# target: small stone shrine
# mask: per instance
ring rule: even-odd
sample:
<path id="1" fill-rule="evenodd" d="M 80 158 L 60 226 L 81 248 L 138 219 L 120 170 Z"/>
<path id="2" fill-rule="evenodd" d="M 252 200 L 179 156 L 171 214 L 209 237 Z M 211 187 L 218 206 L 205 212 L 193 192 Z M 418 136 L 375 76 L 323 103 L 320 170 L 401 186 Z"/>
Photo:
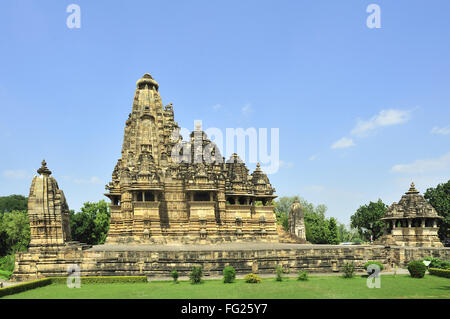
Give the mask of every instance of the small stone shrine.
<path id="1" fill-rule="evenodd" d="M 443 246 L 438 236 L 438 222 L 443 219 L 416 189 L 413 182 L 410 188 L 402 197 L 398 203 L 393 203 L 388 209 L 383 220 L 386 225 L 385 234 L 375 242 L 387 245 L 419 247 L 441 247 Z"/>

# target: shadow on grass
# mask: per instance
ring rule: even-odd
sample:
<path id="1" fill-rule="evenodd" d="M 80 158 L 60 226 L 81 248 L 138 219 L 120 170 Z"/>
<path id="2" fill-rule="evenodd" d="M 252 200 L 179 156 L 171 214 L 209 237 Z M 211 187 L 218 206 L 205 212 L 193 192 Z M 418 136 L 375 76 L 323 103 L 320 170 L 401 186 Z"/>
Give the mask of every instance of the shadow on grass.
<path id="1" fill-rule="evenodd" d="M 432 289 L 443 290 L 450 290 L 450 286 L 444 286 L 440 287 L 434 288 Z"/>

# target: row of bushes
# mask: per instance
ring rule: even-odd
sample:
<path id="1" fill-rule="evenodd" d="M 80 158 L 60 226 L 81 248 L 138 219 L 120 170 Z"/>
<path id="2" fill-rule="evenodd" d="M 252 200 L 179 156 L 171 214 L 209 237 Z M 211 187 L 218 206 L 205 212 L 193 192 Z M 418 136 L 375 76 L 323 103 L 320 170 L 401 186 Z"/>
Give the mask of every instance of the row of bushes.
<path id="1" fill-rule="evenodd" d="M 0 288 L 0 297 L 4 296 L 18 293 L 32 289 L 49 285 L 53 282 L 51 278 L 43 278 L 45 279 L 41 279 L 24 283 L 19 284 L 10 286 L 4 288 Z"/>
<path id="2" fill-rule="evenodd" d="M 430 275 L 433 275 L 441 277 L 450 278 L 450 269 L 444 269 L 432 268 L 427 269 L 429 270 Z"/>
<path id="3" fill-rule="evenodd" d="M 195 284 L 200 283 L 203 275 L 202 268 L 201 266 L 194 266 L 190 272 L 189 276 L 191 283 Z M 223 283 L 233 283 L 236 277 L 236 273 L 235 269 L 231 266 L 226 266 L 223 271 Z M 251 273 L 244 277 L 245 282 L 250 283 L 260 283 L 261 279 L 255 274 Z M 283 281 L 282 274 L 282 268 L 277 266 L 276 271 L 276 281 Z M 308 280 L 308 272 L 304 271 L 301 271 L 298 276 L 298 280 Z M 176 269 L 171 272 L 171 276 L 173 279 L 174 283 L 178 283 L 178 279 L 179 275 Z"/>

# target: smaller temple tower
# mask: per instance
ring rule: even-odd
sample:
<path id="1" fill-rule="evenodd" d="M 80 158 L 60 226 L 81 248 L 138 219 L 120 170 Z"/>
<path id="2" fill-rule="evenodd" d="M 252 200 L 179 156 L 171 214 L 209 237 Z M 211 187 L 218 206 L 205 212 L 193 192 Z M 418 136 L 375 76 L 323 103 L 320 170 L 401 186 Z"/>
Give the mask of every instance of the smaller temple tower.
<path id="1" fill-rule="evenodd" d="M 35 176 L 32 181 L 28 201 L 28 213 L 31 233 L 30 248 L 48 248 L 62 246 L 71 241 L 71 236 L 69 220 L 69 209 L 63 191 L 59 189 L 57 182 L 51 175 L 51 171 L 47 167 L 45 160 L 43 160 L 41 168 L 37 170 L 39 176 Z"/>
<path id="2" fill-rule="evenodd" d="M 411 183 L 410 189 L 402 197 L 398 203 L 394 203 L 388 208 L 384 218 L 382 218 L 386 225 L 385 234 L 376 241 L 376 243 L 388 245 L 418 247 L 443 247 L 438 235 L 438 222 L 442 219 L 430 203 L 428 203 L 415 187 L 414 183 Z"/>
<path id="3" fill-rule="evenodd" d="M 288 217 L 288 229 L 290 234 L 294 235 L 300 239 L 307 241 L 306 240 L 306 232 L 305 227 L 303 210 L 301 205 L 298 199 L 296 199 L 292 205 L 291 205 Z"/>

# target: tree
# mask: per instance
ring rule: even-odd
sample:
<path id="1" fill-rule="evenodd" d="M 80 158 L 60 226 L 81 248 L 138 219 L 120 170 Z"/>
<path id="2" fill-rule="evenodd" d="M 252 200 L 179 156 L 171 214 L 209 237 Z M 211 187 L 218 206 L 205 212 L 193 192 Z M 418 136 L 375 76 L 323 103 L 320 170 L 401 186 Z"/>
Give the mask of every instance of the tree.
<path id="1" fill-rule="evenodd" d="M 278 223 L 282 224 L 285 230 L 288 230 L 288 216 L 291 204 L 297 199 L 300 203 L 302 205 L 304 216 L 306 232 L 306 238 L 309 242 L 317 244 L 335 244 L 339 242 L 337 231 L 337 223 L 334 218 L 330 229 L 329 220 L 324 216 L 327 210 L 326 206 L 322 204 L 315 206 L 299 196 L 293 196 L 291 197 L 282 197 L 275 201 L 275 206 L 274 210 L 277 218 Z"/>
<path id="2" fill-rule="evenodd" d="M 27 249 L 30 241 L 30 227 L 27 212 L 25 211 L 13 211 L 9 212 L 6 212 L 0 215 L 0 256 L 6 256 L 4 255 L 14 254 L 19 251 L 23 251 Z"/>
<path id="3" fill-rule="evenodd" d="M 449 232 L 450 224 L 450 180 L 445 183 L 439 184 L 434 188 L 428 188 L 424 194 L 424 198 L 435 208 L 438 214 L 444 218 L 440 226 L 438 233 L 441 240 L 443 240 L 450 237 L 450 230 Z"/>
<path id="4" fill-rule="evenodd" d="M 72 238 L 74 240 L 93 245 L 102 244 L 105 242 L 109 227 L 109 223 L 110 215 L 108 205 L 104 200 L 101 200 L 96 203 L 86 202 L 79 213 L 75 213 L 72 209 L 70 212 L 70 222 Z"/>
<path id="5" fill-rule="evenodd" d="M 338 232 L 338 227 L 335 218 L 331 217 L 328 222 L 328 237 L 327 242 L 330 244 L 337 244 L 339 243 Z"/>
<path id="6" fill-rule="evenodd" d="M 361 238 L 365 240 L 370 240 L 370 236 L 373 235 L 373 241 L 379 237 L 383 234 L 384 230 L 384 223 L 380 219 L 384 217 L 387 209 L 387 205 L 385 204 L 380 199 L 376 202 L 371 202 L 367 205 L 360 206 L 354 215 L 351 216 L 351 227 L 356 228 Z"/>
<path id="7" fill-rule="evenodd" d="M 27 211 L 28 209 L 28 198 L 21 195 L 11 195 L 9 196 L 0 197 L 0 214 L 7 212 L 18 211 Z"/>

